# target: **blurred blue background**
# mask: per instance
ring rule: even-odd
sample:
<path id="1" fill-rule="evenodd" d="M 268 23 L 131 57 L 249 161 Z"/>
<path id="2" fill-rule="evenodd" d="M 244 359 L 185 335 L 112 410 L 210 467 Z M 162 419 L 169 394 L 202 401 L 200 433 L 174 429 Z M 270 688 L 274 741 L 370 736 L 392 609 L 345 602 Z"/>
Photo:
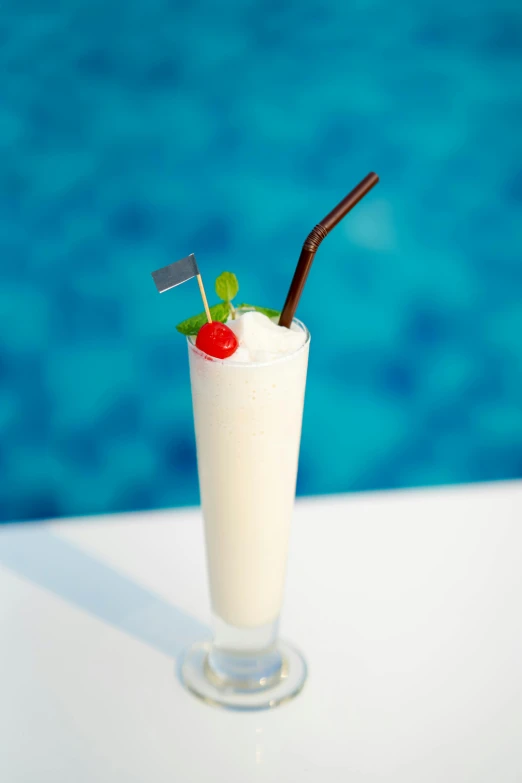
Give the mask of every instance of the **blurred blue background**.
<path id="1" fill-rule="evenodd" d="M 381 183 L 321 246 L 298 313 L 313 333 L 298 491 L 305 494 L 489 480 L 522 476 L 522 10 L 521 1 L 377 0 L 229 0 L 225 3 L 179 0 L 4 0 L 0 22 L 0 478 L 0 519 L 9 520 L 194 504 L 198 497 L 186 347 L 174 324 L 202 308 L 195 282 L 159 297 L 149 272 L 194 251 L 208 286 L 224 268 L 237 272 L 243 300 L 280 308 L 303 241 L 310 229 L 371 169 L 381 175 Z"/>

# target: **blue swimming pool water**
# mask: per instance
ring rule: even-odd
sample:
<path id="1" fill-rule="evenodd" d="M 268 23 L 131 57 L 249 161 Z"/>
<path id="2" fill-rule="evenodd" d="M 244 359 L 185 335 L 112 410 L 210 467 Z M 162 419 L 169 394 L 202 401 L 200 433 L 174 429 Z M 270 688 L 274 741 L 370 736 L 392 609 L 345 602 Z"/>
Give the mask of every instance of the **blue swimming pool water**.
<path id="1" fill-rule="evenodd" d="M 312 226 L 370 169 L 378 171 L 382 183 L 321 246 L 299 312 L 313 336 L 298 492 L 318 493 L 522 477 L 522 9 L 519 0 L 465 2 L 264 0 L 182 2 L 163 0 L 5 0 L 0 21 L 0 431 L 0 519 L 7 520 L 189 504 L 198 498 L 185 345 L 173 326 L 200 307 L 195 283 L 158 297 L 149 271 L 194 251 L 208 284 L 225 268 L 237 272 L 243 299 L 274 306 L 282 303 L 303 240 Z"/>

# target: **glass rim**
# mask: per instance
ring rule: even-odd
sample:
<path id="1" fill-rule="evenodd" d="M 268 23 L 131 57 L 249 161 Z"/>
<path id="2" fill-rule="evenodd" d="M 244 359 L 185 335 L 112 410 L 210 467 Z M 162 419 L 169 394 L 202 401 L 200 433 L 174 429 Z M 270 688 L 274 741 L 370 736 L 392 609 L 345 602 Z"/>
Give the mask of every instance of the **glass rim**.
<path id="1" fill-rule="evenodd" d="M 220 359 L 209 355 L 197 348 L 195 344 L 195 336 L 191 335 L 187 336 L 187 344 L 189 349 L 206 360 L 215 363 L 228 367 L 241 368 L 248 368 L 248 369 L 265 367 L 290 360 L 300 354 L 310 343 L 311 339 L 311 335 L 308 329 L 303 322 L 294 317 L 292 324 L 296 324 L 300 330 L 304 332 L 306 337 L 305 342 L 296 350 L 265 362 L 233 362 L 231 357 L 227 359 Z M 242 309 L 243 312 L 252 312 L 255 310 Z"/>

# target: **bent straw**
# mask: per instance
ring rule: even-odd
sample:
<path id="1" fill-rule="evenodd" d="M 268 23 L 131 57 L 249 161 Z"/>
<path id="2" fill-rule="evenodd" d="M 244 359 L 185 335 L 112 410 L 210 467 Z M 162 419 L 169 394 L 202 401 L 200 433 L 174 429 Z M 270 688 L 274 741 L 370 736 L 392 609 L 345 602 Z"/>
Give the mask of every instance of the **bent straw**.
<path id="1" fill-rule="evenodd" d="M 293 319 L 309 272 L 319 245 L 327 235 L 346 215 L 379 181 L 379 177 L 375 173 L 371 172 L 319 223 L 313 229 L 305 240 L 283 309 L 278 324 L 289 328 Z"/>

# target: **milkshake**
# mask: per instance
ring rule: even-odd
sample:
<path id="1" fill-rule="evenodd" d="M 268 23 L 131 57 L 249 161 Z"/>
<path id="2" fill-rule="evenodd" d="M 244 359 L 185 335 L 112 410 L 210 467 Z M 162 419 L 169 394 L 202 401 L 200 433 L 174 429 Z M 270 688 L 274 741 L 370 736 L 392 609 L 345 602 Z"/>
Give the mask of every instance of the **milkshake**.
<path id="1" fill-rule="evenodd" d="M 214 631 L 213 644 L 193 646 L 183 665 L 184 682 L 197 694 L 218 703 L 245 708 L 267 707 L 298 693 L 306 677 L 306 665 L 298 652 L 277 639 L 278 621 L 282 603 L 290 528 L 294 501 L 310 337 L 304 325 L 295 320 L 289 328 L 281 327 L 261 312 L 236 310 L 223 328 L 209 324 L 209 335 L 217 334 L 217 342 L 200 340 L 204 327 L 188 340 L 188 347 L 198 465 Z"/>
<path id="2" fill-rule="evenodd" d="M 227 624 L 239 628 L 254 628 L 273 623 L 279 615 L 282 601 L 290 526 L 294 501 L 310 335 L 297 321 L 288 329 L 276 325 L 261 313 L 247 312 L 227 324 L 238 337 L 239 347 L 231 357 L 221 360 L 210 357 L 198 349 L 189 337 L 189 357 L 200 488 L 204 521 L 211 599 L 214 614 Z"/>
<path id="3" fill-rule="evenodd" d="M 215 281 L 215 293 L 220 301 L 210 307 L 194 253 L 151 273 L 160 294 L 195 278 L 198 283 L 205 311 L 179 322 L 176 329 L 188 338 L 188 347 L 199 478 L 204 524 L 214 632 L 212 641 L 195 642 L 185 653 L 181 667 L 181 679 L 187 688 L 207 702 L 238 709 L 258 709 L 275 706 L 299 693 L 306 679 L 307 666 L 301 653 L 278 637 L 278 621 L 282 603 L 291 519 L 295 493 L 310 336 L 305 326 L 293 318 L 316 252 L 324 238 L 379 180 L 372 171 L 307 235 L 281 312 L 262 306 L 232 304 L 239 291 L 237 276 L 225 270 Z"/>

